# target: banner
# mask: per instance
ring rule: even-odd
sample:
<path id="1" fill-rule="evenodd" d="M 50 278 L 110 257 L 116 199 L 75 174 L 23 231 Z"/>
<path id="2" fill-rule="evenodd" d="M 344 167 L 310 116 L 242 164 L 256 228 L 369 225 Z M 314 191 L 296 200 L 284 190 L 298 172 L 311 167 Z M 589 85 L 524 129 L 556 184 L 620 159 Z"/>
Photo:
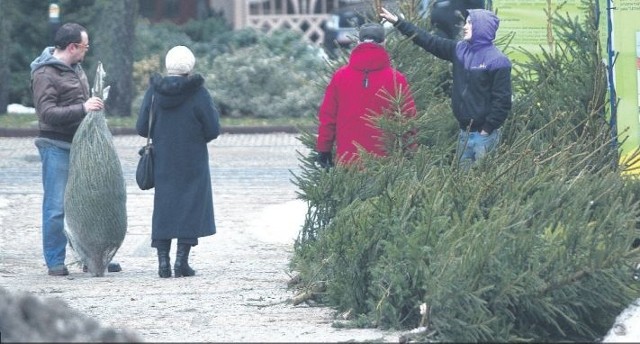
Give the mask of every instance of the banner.
<path id="1" fill-rule="evenodd" d="M 613 51 L 618 55 L 614 65 L 614 84 L 619 101 L 617 111 L 618 131 L 622 138 L 629 136 L 623 147 L 622 159 L 640 147 L 640 98 L 640 19 L 640 0 L 617 0 L 612 2 L 613 9 L 612 13 L 613 25 Z"/>
<path id="2" fill-rule="evenodd" d="M 600 0 L 600 28 L 604 62 L 609 65 L 607 46 L 610 31 L 608 25 L 608 8 L 613 8 L 610 12 L 612 27 L 611 36 L 613 53 L 617 54 L 612 72 L 613 85 L 610 85 L 610 91 L 615 89 L 618 102 L 615 114 L 616 128 L 621 140 L 626 139 L 622 147 L 621 160 L 640 147 L 640 0 Z M 541 53 L 543 49 L 552 52 L 554 39 L 548 16 L 556 13 L 573 18 L 583 16 L 586 10 L 580 0 L 559 1 L 555 0 L 492 0 L 492 9 L 496 11 L 501 20 L 497 40 L 513 34 L 509 56 L 516 61 L 527 58 L 520 50 L 521 48 L 535 54 Z"/>
<path id="3" fill-rule="evenodd" d="M 550 24 L 549 17 L 557 12 L 562 15 L 569 14 L 572 18 L 583 14 L 579 7 L 581 0 L 570 0 L 566 1 L 550 0 L 492 0 L 493 11 L 496 11 L 500 19 L 500 25 L 497 38 L 513 35 L 513 39 L 509 47 L 514 50 L 509 52 L 509 57 L 514 60 L 522 60 L 526 56 L 519 50 L 523 49 L 533 54 L 537 54 L 541 53 L 543 48 L 547 51 L 552 51 L 554 43 L 554 36 Z"/>

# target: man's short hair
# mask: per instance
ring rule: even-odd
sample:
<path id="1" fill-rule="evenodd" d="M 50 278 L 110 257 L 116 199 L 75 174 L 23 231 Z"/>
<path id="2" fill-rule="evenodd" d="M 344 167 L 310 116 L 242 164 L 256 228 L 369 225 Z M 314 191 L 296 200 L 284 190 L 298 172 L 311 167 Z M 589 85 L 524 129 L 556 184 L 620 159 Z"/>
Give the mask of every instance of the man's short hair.
<path id="1" fill-rule="evenodd" d="M 378 43 L 384 42 L 385 38 L 385 32 L 384 28 L 381 24 L 375 23 L 365 23 L 360 27 L 359 34 L 359 38 L 360 42 L 371 41 Z"/>
<path id="2" fill-rule="evenodd" d="M 64 50 L 69 44 L 74 43 L 82 43 L 82 39 L 81 32 L 88 32 L 82 25 L 75 23 L 66 23 L 59 28 L 56 32 L 54 40 L 54 44 L 56 48 Z"/>

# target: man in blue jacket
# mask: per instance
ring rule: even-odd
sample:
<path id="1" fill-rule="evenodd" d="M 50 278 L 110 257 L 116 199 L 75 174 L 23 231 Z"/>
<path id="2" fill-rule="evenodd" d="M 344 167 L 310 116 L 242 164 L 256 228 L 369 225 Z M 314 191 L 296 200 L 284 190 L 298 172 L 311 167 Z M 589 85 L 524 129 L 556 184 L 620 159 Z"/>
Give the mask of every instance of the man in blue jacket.
<path id="1" fill-rule="evenodd" d="M 435 36 L 398 17 L 382 7 L 381 17 L 390 22 L 404 35 L 411 38 L 415 44 L 437 57 L 451 62 L 453 79 L 451 98 L 452 111 L 458 122 L 460 129 L 458 141 L 457 157 L 460 167 L 467 170 L 477 161 L 496 148 L 500 139 L 500 129 L 509 114 L 512 104 L 511 61 L 493 44 L 499 24 L 499 19 L 493 12 L 483 9 L 471 9 L 465 23 L 463 40 L 459 41 Z"/>

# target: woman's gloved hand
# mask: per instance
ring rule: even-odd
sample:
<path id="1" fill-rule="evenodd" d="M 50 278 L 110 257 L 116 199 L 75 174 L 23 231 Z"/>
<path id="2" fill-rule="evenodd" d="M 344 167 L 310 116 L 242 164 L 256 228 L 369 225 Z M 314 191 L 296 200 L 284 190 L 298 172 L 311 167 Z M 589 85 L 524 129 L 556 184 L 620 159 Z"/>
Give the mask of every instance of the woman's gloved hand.
<path id="1" fill-rule="evenodd" d="M 333 167 L 333 163 L 332 154 L 331 152 L 317 152 L 316 162 L 323 168 L 326 169 L 330 169 L 328 168 Z"/>

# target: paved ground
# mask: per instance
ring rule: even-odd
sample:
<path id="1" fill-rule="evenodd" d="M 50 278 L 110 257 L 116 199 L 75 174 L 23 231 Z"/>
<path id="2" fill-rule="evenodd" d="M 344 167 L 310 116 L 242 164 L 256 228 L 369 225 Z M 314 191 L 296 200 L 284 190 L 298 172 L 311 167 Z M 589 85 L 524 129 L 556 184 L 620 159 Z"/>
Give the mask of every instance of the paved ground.
<path id="1" fill-rule="evenodd" d="M 125 270 L 98 278 L 82 273 L 79 265 L 70 265 L 70 275 L 66 277 L 47 277 L 42 255 L 40 226 L 42 193 L 39 156 L 31 138 L 0 138 L 0 286 L 13 291 L 26 291 L 47 297 L 60 298 L 76 309 L 98 320 L 105 326 L 126 327 L 135 330 L 148 342 L 170 341 L 199 342 L 291 342 L 398 341 L 399 334 L 369 329 L 339 329 L 333 327 L 334 317 L 331 309 L 306 305 L 292 306 L 288 301 L 295 293 L 287 288 L 290 273 L 288 266 L 293 241 L 303 221 L 306 208 L 305 204 L 296 199 L 296 186 L 291 183 L 292 175 L 298 169 L 298 152 L 307 153 L 294 134 L 274 133 L 270 134 L 225 134 L 209 145 L 214 193 L 214 205 L 218 234 L 200 240 L 200 244 L 192 250 L 190 261 L 198 274 L 191 278 L 160 279 L 157 275 L 157 257 L 149 245 L 153 191 L 140 191 L 135 184 L 134 173 L 138 148 L 144 144 L 144 138 L 127 135 L 114 137 L 127 185 L 128 233 L 116 257 Z M 73 254 L 68 252 L 67 263 L 75 262 Z"/>

